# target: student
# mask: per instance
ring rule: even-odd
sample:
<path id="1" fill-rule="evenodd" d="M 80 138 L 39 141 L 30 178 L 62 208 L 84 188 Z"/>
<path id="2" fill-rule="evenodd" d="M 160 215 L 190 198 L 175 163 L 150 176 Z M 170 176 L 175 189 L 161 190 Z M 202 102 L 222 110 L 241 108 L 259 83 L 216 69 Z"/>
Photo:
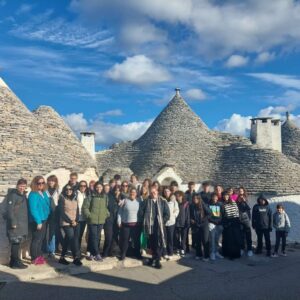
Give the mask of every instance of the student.
<path id="1" fill-rule="evenodd" d="M 78 203 L 79 218 L 78 219 L 78 235 L 79 249 L 81 249 L 82 238 L 86 228 L 86 222 L 85 218 L 83 214 L 82 207 L 85 200 L 89 195 L 88 185 L 86 181 L 84 180 L 83 180 L 79 182 L 79 188 L 77 191 L 76 199 Z"/>
<path id="2" fill-rule="evenodd" d="M 223 256 L 219 253 L 218 248 L 219 240 L 223 230 L 222 221 L 222 203 L 218 200 L 218 196 L 215 192 L 214 194 L 213 192 L 211 200 L 209 204 L 209 208 L 211 212 L 211 214 L 209 218 L 209 234 L 210 254 L 210 258 L 211 260 L 215 260 L 217 258 L 223 258 Z"/>
<path id="3" fill-rule="evenodd" d="M 247 254 L 248 258 L 253 256 L 252 248 L 252 244 L 251 223 L 251 209 L 247 201 L 247 193 L 244 187 L 240 187 L 239 190 L 239 194 L 236 202 L 238 206 L 239 210 L 241 225 L 241 235 L 242 233 L 241 242 L 241 255 L 245 254 L 244 253 L 245 247 L 245 243 L 246 241 L 247 249 Z"/>
<path id="4" fill-rule="evenodd" d="M 7 194 L 5 198 L 6 206 L 6 211 L 5 216 L 6 222 L 7 236 L 11 245 L 11 255 L 10 259 L 9 266 L 14 269 L 23 269 L 27 268 L 27 265 L 23 264 L 20 258 L 20 249 L 21 243 L 27 239 L 28 233 L 28 211 L 26 194 L 27 182 L 25 179 L 19 179 L 15 189 L 9 189 Z"/>
<path id="5" fill-rule="evenodd" d="M 175 195 L 175 192 L 179 190 L 179 187 L 177 182 L 176 181 L 172 181 L 170 184 L 170 188 L 172 195 Z"/>
<path id="6" fill-rule="evenodd" d="M 121 185 L 121 198 L 124 199 L 128 198 L 129 196 L 129 185 L 128 181 L 123 181 Z"/>
<path id="7" fill-rule="evenodd" d="M 47 178 L 47 188 L 46 192 L 50 200 L 50 212 L 47 223 L 46 236 L 45 235 L 44 245 L 45 251 L 48 255 L 49 258 L 55 258 L 55 253 L 56 247 L 59 243 L 62 244 L 63 240 L 58 223 L 58 201 L 60 192 L 59 191 L 58 178 L 54 175 L 52 175 Z"/>
<path id="8" fill-rule="evenodd" d="M 110 179 L 112 180 L 109 180 L 110 191 L 112 192 L 116 186 L 116 180 L 114 179 Z"/>
<path id="9" fill-rule="evenodd" d="M 120 206 L 122 201 L 121 198 L 121 187 L 119 186 L 115 186 L 114 190 L 111 191 L 108 195 L 108 204 L 109 216 L 106 220 L 104 227 L 105 236 L 105 240 L 103 250 L 103 258 L 105 258 L 112 255 L 113 247 L 113 245 L 114 241 L 116 245 L 119 245 L 119 231 L 120 231 L 118 226 L 117 221 L 118 210 Z"/>
<path id="10" fill-rule="evenodd" d="M 223 194 L 224 190 L 222 186 L 218 184 L 218 185 L 215 186 L 214 193 L 216 193 L 218 197 L 218 201 L 221 202 L 223 201 Z"/>
<path id="11" fill-rule="evenodd" d="M 113 179 L 115 180 L 117 186 L 118 184 L 120 186 L 122 183 L 121 179 L 121 175 L 117 174 L 115 174 Z"/>
<path id="12" fill-rule="evenodd" d="M 207 205 L 208 205 L 211 199 L 211 197 L 210 186 L 208 182 L 203 182 L 202 185 L 202 191 L 200 192 L 200 196 L 203 202 Z"/>
<path id="13" fill-rule="evenodd" d="M 151 179 L 147 178 L 143 181 L 142 186 L 143 187 L 149 188 L 148 189 L 149 192 L 152 184 L 152 183 Z"/>
<path id="14" fill-rule="evenodd" d="M 140 218 L 142 221 L 145 233 L 148 235 L 150 248 L 152 252 L 152 257 L 149 261 L 149 265 L 153 265 L 154 267 L 159 269 L 162 268 L 161 262 L 160 262 L 162 254 L 163 248 L 166 248 L 165 234 L 164 234 L 166 222 L 170 219 L 170 213 L 167 201 L 160 196 L 157 189 L 151 186 L 150 194 L 149 198 L 145 200 L 141 203 Z"/>
<path id="15" fill-rule="evenodd" d="M 99 181 L 95 185 L 95 191 L 85 199 L 82 208 L 83 214 L 88 224 L 89 236 L 88 240 L 89 248 L 91 255 L 87 258 L 88 260 L 103 261 L 101 256 L 99 247 L 100 243 L 101 233 L 106 220 L 109 216 L 108 205 L 108 197 L 103 192 L 103 186 Z"/>
<path id="16" fill-rule="evenodd" d="M 79 218 L 79 209 L 78 202 L 76 198 L 76 194 L 72 185 L 66 185 L 63 192 L 60 196 L 59 201 L 59 206 L 60 224 L 63 229 L 65 236 L 63 244 L 63 247 L 59 261 L 60 264 L 68 265 L 69 263 L 65 258 L 69 246 L 71 248 L 73 259 L 73 264 L 77 266 L 81 266 L 82 264 L 80 260 L 81 255 L 80 251 L 79 242 L 79 228 L 78 224 Z"/>
<path id="17" fill-rule="evenodd" d="M 189 205 L 188 201 L 186 201 L 184 193 L 181 191 L 176 191 L 175 194 L 176 200 L 178 204 L 179 208 L 179 213 L 176 219 L 175 228 L 175 241 L 177 252 L 179 256 L 184 257 L 186 253 L 186 241 L 187 237 L 188 229 L 190 226 L 190 212 Z"/>
<path id="18" fill-rule="evenodd" d="M 230 187 L 227 191 L 229 193 L 230 197 L 231 200 L 235 202 L 237 201 L 238 195 L 238 194 L 234 188 Z"/>
<path id="19" fill-rule="evenodd" d="M 32 233 L 32 239 L 30 249 L 32 263 L 36 265 L 42 265 L 46 262 L 42 254 L 42 244 L 46 234 L 46 225 L 48 217 L 50 213 L 50 200 L 46 191 L 46 184 L 45 179 L 41 176 L 37 176 L 32 179 L 31 185 L 31 191 L 28 198 L 29 208 L 29 217 Z"/>
<path id="20" fill-rule="evenodd" d="M 271 256 L 271 246 L 270 233 L 272 230 L 272 211 L 266 198 L 262 194 L 258 197 L 257 202 L 258 203 L 254 205 L 252 213 L 252 226 L 255 231 L 256 231 L 257 237 L 257 243 L 256 254 L 261 254 L 262 252 L 263 242 L 263 238 L 264 236 L 266 247 L 267 252 L 266 254 L 267 256 Z"/>
<path id="21" fill-rule="evenodd" d="M 285 251 L 286 243 L 286 238 L 290 230 L 291 226 L 290 220 L 287 214 L 284 209 L 283 205 L 279 204 L 276 206 L 277 210 L 273 215 L 273 227 L 275 228 L 276 232 L 276 240 L 274 252 L 272 256 L 273 257 L 278 257 L 278 251 L 280 243 L 280 239 L 282 241 L 281 248 L 281 255 L 285 257 L 287 256 Z"/>
<path id="22" fill-rule="evenodd" d="M 158 191 L 160 196 L 162 193 L 161 186 L 159 182 L 158 181 L 154 181 L 152 184 L 152 187 L 156 188 Z"/>
<path id="23" fill-rule="evenodd" d="M 141 186 L 139 199 L 141 200 L 139 201 L 143 201 L 148 198 L 150 194 L 149 193 L 149 189 L 148 187 L 143 185 L 144 186 Z"/>
<path id="24" fill-rule="evenodd" d="M 195 187 L 195 182 L 191 181 L 188 184 L 188 189 L 185 193 L 185 197 L 186 199 L 189 203 L 190 204 L 192 203 L 192 199 L 195 194 L 196 194 Z"/>
<path id="25" fill-rule="evenodd" d="M 170 213 L 170 217 L 165 226 L 166 230 L 166 232 L 167 248 L 166 246 L 167 255 L 165 255 L 165 259 L 169 260 L 173 255 L 174 249 L 174 236 L 176 219 L 179 213 L 179 209 L 177 200 L 171 197 L 171 191 L 169 187 L 165 187 L 163 192 L 163 196 L 167 201 L 169 208 Z"/>
<path id="26" fill-rule="evenodd" d="M 69 177 L 69 182 L 64 186 L 63 190 L 64 192 L 64 188 L 65 189 L 67 185 L 70 185 L 74 191 L 75 192 L 79 189 L 78 174 L 76 172 L 72 172 Z"/>
<path id="27" fill-rule="evenodd" d="M 194 238 L 195 240 L 196 255 L 195 259 L 198 260 L 202 258 L 204 262 L 209 261 L 209 230 L 208 219 L 210 215 L 210 211 L 199 195 L 194 195 L 193 199 L 193 203 L 191 209 L 191 216 L 190 216 L 192 231 L 195 236 Z M 203 255 L 202 246 L 204 251 L 204 258 Z"/>
<path id="28" fill-rule="evenodd" d="M 94 191 L 94 187 L 96 182 L 95 180 L 91 180 L 89 183 L 89 193 L 92 193 Z"/>
<path id="29" fill-rule="evenodd" d="M 239 258 L 241 254 L 241 232 L 240 225 L 239 210 L 237 204 L 230 197 L 229 191 L 223 194 L 223 202 L 224 200 L 222 215 L 223 235 L 222 246 L 222 250 L 223 256 L 227 257 L 231 259 Z"/>
<path id="30" fill-rule="evenodd" d="M 135 257 L 139 259 L 141 258 L 140 247 L 140 242 L 141 226 L 139 218 L 139 214 L 140 203 L 137 199 L 137 191 L 135 188 L 131 188 L 129 198 L 124 199 L 124 203 L 122 205 L 119 209 L 118 214 L 118 225 L 121 230 L 120 231 L 121 249 L 121 253 L 120 260 L 124 260 L 126 256 L 130 238 L 133 245 L 133 252 Z"/>
<path id="31" fill-rule="evenodd" d="M 131 188 L 135 188 L 137 191 L 138 196 L 140 194 L 141 184 L 142 183 L 139 183 L 137 175 L 133 174 L 130 177 L 130 186 Z"/>
<path id="32" fill-rule="evenodd" d="M 109 184 L 104 184 L 103 186 L 103 190 L 104 194 L 108 195 L 110 192 L 110 188 Z"/>

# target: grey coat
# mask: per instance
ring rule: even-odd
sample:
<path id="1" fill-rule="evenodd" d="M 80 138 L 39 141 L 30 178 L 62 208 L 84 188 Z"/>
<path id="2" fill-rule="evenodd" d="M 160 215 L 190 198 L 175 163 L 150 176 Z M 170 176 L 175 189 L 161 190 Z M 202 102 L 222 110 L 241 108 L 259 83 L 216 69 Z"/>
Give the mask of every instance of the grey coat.
<path id="1" fill-rule="evenodd" d="M 25 240 L 28 233 L 28 208 L 26 194 L 21 194 L 15 189 L 10 189 L 5 199 L 6 203 L 6 217 L 7 235 L 10 242 L 15 243 L 19 243 Z M 16 229 L 11 227 L 16 226 Z"/>

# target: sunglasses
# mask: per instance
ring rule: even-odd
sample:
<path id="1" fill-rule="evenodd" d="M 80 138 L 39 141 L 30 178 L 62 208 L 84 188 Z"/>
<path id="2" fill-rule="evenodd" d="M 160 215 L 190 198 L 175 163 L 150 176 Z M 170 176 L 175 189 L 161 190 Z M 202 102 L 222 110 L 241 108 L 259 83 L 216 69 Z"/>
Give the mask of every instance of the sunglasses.
<path id="1" fill-rule="evenodd" d="M 37 185 L 44 185 L 46 183 L 44 182 L 38 182 Z"/>

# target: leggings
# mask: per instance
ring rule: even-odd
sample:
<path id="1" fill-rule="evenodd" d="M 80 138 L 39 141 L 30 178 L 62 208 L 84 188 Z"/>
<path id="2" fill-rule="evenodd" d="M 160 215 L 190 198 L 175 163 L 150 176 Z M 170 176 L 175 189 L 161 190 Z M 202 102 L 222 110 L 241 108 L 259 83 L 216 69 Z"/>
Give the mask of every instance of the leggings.
<path id="1" fill-rule="evenodd" d="M 32 223 L 31 225 L 32 231 L 32 239 L 30 248 L 31 258 L 33 260 L 34 260 L 38 257 L 42 256 L 42 247 L 43 241 L 45 237 L 46 233 L 46 221 L 42 222 L 42 228 L 39 230 L 37 230 L 37 225 L 36 223 Z"/>

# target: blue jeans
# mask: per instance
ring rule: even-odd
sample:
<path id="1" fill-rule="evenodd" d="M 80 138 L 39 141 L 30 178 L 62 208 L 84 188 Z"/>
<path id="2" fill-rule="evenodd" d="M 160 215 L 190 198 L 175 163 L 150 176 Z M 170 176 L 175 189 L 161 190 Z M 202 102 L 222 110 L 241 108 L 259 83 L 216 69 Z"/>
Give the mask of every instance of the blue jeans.
<path id="1" fill-rule="evenodd" d="M 100 249 L 99 249 L 101 237 L 101 233 L 103 228 L 103 224 L 89 224 L 88 227 L 89 231 L 89 235 L 88 240 L 89 248 L 91 255 L 95 256 L 100 254 Z"/>
<path id="2" fill-rule="evenodd" d="M 212 223 L 209 223 L 209 235 L 210 251 L 211 255 L 213 253 L 217 253 L 218 251 L 218 243 L 223 230 L 223 229 L 222 225 L 216 225 Z"/>

